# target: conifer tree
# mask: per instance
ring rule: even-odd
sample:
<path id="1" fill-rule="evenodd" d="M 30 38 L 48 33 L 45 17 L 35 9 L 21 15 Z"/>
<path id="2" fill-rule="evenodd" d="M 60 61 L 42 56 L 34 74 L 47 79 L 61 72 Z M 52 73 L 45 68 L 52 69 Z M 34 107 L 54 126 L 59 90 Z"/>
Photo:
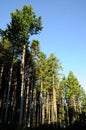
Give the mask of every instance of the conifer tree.
<path id="1" fill-rule="evenodd" d="M 20 111 L 20 119 L 19 123 L 21 127 L 22 124 L 23 113 L 24 105 L 23 107 L 24 103 L 24 97 L 25 81 L 25 62 L 26 48 L 28 45 L 28 41 L 31 35 L 37 34 L 41 31 L 42 27 L 41 21 L 41 17 L 38 17 L 37 19 L 35 12 L 34 12 L 32 7 L 31 5 L 29 6 L 24 5 L 22 9 L 21 10 L 17 9 L 16 10 L 16 11 L 11 13 L 11 22 L 7 27 L 7 31 L 6 29 L 7 35 L 7 36 L 11 42 L 12 43 L 13 51 L 13 52 L 17 52 L 17 53 L 21 52 L 20 55 L 22 52 L 21 59 L 21 96 Z"/>

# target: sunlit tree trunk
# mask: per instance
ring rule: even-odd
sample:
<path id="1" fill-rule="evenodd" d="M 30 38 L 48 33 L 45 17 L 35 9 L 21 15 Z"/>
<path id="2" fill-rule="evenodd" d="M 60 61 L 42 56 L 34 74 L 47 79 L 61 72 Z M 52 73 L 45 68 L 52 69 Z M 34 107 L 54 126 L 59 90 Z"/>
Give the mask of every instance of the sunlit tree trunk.
<path id="1" fill-rule="evenodd" d="M 50 92 L 49 91 L 48 98 L 48 123 L 49 125 L 51 120 L 50 117 L 50 108 L 51 110 L 50 106 L 51 108 L 50 102 L 51 102 L 50 98 L 51 98 L 50 96 Z"/>
<path id="2" fill-rule="evenodd" d="M 49 121 L 49 93 L 47 91 L 46 96 L 46 122 L 48 125 Z"/>
<path id="3" fill-rule="evenodd" d="M 21 91 L 20 104 L 20 112 L 19 125 L 21 126 L 23 122 L 23 116 L 24 102 L 24 97 L 25 83 L 25 57 L 26 45 L 23 45 L 22 57 L 21 70 Z"/>
<path id="4" fill-rule="evenodd" d="M 53 91 L 52 89 L 53 93 L 53 104 L 52 102 L 53 106 L 53 123 L 56 123 L 57 121 L 57 111 L 56 98 L 56 93 L 55 88 L 54 75 L 53 76 Z"/>
<path id="5" fill-rule="evenodd" d="M 40 83 L 41 88 L 40 93 L 40 125 L 42 122 L 42 104 L 43 100 L 42 89 L 43 86 L 41 85 L 43 85 L 41 80 Z"/>
<path id="6" fill-rule="evenodd" d="M 46 123 L 45 122 L 45 105 L 44 107 L 45 104 L 44 99 L 44 95 L 43 93 L 42 100 L 42 124 Z"/>
<path id="7" fill-rule="evenodd" d="M 74 94 L 72 94 L 70 98 L 70 102 L 69 109 L 70 109 L 69 113 L 70 119 L 69 117 L 70 121 L 70 124 L 74 123 L 75 118 L 76 106 L 76 99 Z"/>
<path id="8" fill-rule="evenodd" d="M 1 90 L 1 85 L 3 72 L 4 66 L 2 66 L 0 72 L 0 88 Z"/>

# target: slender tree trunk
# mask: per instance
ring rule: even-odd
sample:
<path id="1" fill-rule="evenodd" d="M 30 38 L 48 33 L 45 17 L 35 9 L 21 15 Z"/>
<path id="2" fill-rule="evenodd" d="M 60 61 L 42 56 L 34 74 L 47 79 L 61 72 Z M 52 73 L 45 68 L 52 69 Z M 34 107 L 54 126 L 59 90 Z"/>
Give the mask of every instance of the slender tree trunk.
<path id="1" fill-rule="evenodd" d="M 43 124 L 44 124 L 44 115 L 45 117 L 44 108 L 44 97 L 42 92 L 43 86 L 42 79 L 41 81 L 41 85 L 40 98 L 40 123 Z"/>
<path id="2" fill-rule="evenodd" d="M 1 90 L 1 85 L 3 72 L 4 68 L 4 66 L 2 66 L 0 72 L 0 88 Z"/>
<path id="3" fill-rule="evenodd" d="M 33 96 L 33 104 L 32 102 L 33 106 L 33 127 L 37 126 L 36 125 L 36 86 L 34 87 Z M 34 82 L 35 82 L 35 81 L 34 80 Z"/>
<path id="4" fill-rule="evenodd" d="M 28 127 L 32 127 L 33 124 L 33 104 L 32 103 L 33 102 L 33 76 L 32 76 L 32 78 L 30 82 L 31 82 L 30 91 L 29 91 L 29 117 L 28 117 Z M 33 72 L 32 72 L 33 73 Z M 32 75 L 33 75 L 33 74 Z"/>
<path id="5" fill-rule="evenodd" d="M 26 87 L 27 87 L 26 90 L 26 102 L 25 107 L 25 111 L 24 120 L 27 128 L 28 121 L 27 123 L 28 119 L 28 112 L 29 100 L 29 77 L 28 79 L 28 83 Z"/>
<path id="6" fill-rule="evenodd" d="M 2 66 L 0 72 L 0 96 L 1 94 L 1 90 L 2 78 L 4 67 L 5 66 Z M 1 99 L 1 95 L 0 97 L 0 110 L 1 108 L 2 100 Z"/>
<path id="7" fill-rule="evenodd" d="M 14 89 L 12 95 L 12 99 L 11 103 L 12 105 L 12 109 L 11 122 L 14 123 L 15 113 L 16 101 L 16 96 L 17 84 L 17 79 L 14 80 L 14 86 L 13 84 Z"/>
<path id="8" fill-rule="evenodd" d="M 69 126 L 70 125 L 69 120 L 69 103 L 66 103 L 66 112 L 67 124 L 65 125 Z"/>
<path id="9" fill-rule="evenodd" d="M 46 122 L 49 123 L 49 93 L 47 91 L 46 96 Z"/>
<path id="10" fill-rule="evenodd" d="M 29 127 L 31 127 L 31 114 L 32 110 L 31 112 L 32 106 L 32 90 L 30 88 L 29 97 L 29 108 L 28 112 L 29 111 L 28 115 L 28 119 L 27 122 L 28 120 L 27 125 Z"/>
<path id="11" fill-rule="evenodd" d="M 57 111 L 56 98 L 56 93 L 54 83 L 55 85 L 54 80 L 54 74 L 53 77 L 53 123 L 56 123 L 57 121 Z"/>
<path id="12" fill-rule="evenodd" d="M 44 96 L 43 94 L 42 101 L 42 124 L 46 123 L 45 122 L 45 113 L 44 100 Z"/>
<path id="13" fill-rule="evenodd" d="M 10 92 L 11 86 L 12 77 L 13 67 L 13 60 L 11 65 L 10 72 L 10 76 L 8 89 L 7 96 L 6 105 L 5 118 L 5 124 L 7 120 L 8 107 L 9 101 Z"/>
<path id="14" fill-rule="evenodd" d="M 48 97 L 49 98 L 48 103 L 49 106 L 48 107 L 48 114 L 49 114 L 48 119 L 48 123 L 49 125 L 51 120 L 50 117 L 50 112 L 51 108 L 50 107 L 51 107 L 50 102 L 50 97 L 51 99 L 50 95 L 50 91 Z"/>
<path id="15" fill-rule="evenodd" d="M 26 45 L 23 45 L 22 59 L 21 70 L 21 81 L 22 79 L 21 84 L 21 95 L 20 99 L 21 97 L 20 106 L 20 112 L 19 125 L 21 126 L 23 122 L 23 116 L 24 102 L 24 96 L 25 82 L 25 55 L 26 49 Z"/>

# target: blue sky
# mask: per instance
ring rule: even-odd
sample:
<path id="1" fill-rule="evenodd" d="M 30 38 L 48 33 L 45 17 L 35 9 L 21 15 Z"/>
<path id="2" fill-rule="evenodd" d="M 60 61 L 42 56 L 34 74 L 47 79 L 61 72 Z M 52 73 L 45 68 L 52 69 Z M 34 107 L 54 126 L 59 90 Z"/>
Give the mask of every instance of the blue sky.
<path id="1" fill-rule="evenodd" d="M 15 11 L 16 8 L 20 8 L 20 10 L 23 6 L 25 4 L 29 5 L 30 4 L 32 5 L 33 9 L 37 16 L 42 16 L 42 19 L 43 29 L 39 36 L 38 34 L 32 38 L 38 39 L 40 41 L 41 49 L 48 57 L 51 54 L 49 53 L 54 53 L 60 60 L 62 64 L 63 68 L 63 73 L 67 76 L 70 70 L 73 71 L 74 74 L 78 79 L 83 88 L 86 90 L 86 45 L 86 0 L 11 0 L 2 0 L 4 1 L 0 1 L 0 28 L 6 29 L 6 23 L 7 25 L 10 21 L 10 13 L 14 11 Z"/>

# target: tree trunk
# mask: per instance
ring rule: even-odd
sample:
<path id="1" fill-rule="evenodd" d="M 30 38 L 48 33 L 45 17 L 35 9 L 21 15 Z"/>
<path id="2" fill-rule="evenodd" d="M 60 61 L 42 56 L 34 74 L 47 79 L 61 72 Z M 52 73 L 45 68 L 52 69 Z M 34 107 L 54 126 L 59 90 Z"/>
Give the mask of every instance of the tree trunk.
<path id="1" fill-rule="evenodd" d="M 55 85 L 54 80 L 54 74 L 53 76 L 53 101 L 52 99 L 53 103 L 52 102 L 53 106 L 53 123 L 56 123 L 57 121 L 57 111 L 56 98 L 56 93 L 54 83 Z"/>
<path id="2" fill-rule="evenodd" d="M 49 93 L 47 91 L 46 96 L 46 123 L 49 123 Z"/>
<path id="3" fill-rule="evenodd" d="M 25 55 L 26 49 L 26 45 L 23 45 L 23 49 L 22 58 L 21 71 L 21 95 L 20 99 L 21 97 L 20 101 L 21 99 L 20 104 L 20 112 L 19 125 L 21 126 L 23 122 L 23 116 L 24 102 L 24 97 L 25 83 Z"/>
<path id="4" fill-rule="evenodd" d="M 29 99 L 29 79 L 28 77 L 28 82 L 26 88 L 27 86 L 26 91 L 26 95 L 25 108 L 24 118 L 24 122 L 25 122 L 27 128 L 28 120 L 28 111 Z"/>
<path id="5" fill-rule="evenodd" d="M 4 67 L 5 66 L 2 66 L 0 72 L 0 94 L 1 96 L 1 90 L 2 78 Z M 0 108 L 1 110 L 1 106 L 2 102 L 1 97 L 0 98 Z"/>
<path id="6" fill-rule="evenodd" d="M 42 109 L 42 124 L 46 123 L 45 122 L 45 113 L 44 100 L 44 94 L 42 97 L 42 105 L 41 103 L 42 107 L 41 105 Z"/>
<path id="7" fill-rule="evenodd" d="M 3 72 L 4 66 L 2 66 L 0 72 L 0 88 L 1 90 L 1 85 Z"/>
<path id="8" fill-rule="evenodd" d="M 12 107 L 12 111 L 11 118 L 11 122 L 14 123 L 15 122 L 14 117 L 15 119 L 15 114 L 16 102 L 16 96 L 17 84 L 17 79 L 15 78 L 13 86 L 14 90 L 13 88 L 12 99 L 11 98 L 12 102 L 11 100 Z"/>
<path id="9" fill-rule="evenodd" d="M 5 124 L 7 120 L 8 107 L 9 101 L 10 92 L 11 86 L 12 77 L 13 67 L 13 60 L 11 66 L 10 70 L 10 74 L 9 83 L 7 95 L 6 105 L 5 118 Z"/>

